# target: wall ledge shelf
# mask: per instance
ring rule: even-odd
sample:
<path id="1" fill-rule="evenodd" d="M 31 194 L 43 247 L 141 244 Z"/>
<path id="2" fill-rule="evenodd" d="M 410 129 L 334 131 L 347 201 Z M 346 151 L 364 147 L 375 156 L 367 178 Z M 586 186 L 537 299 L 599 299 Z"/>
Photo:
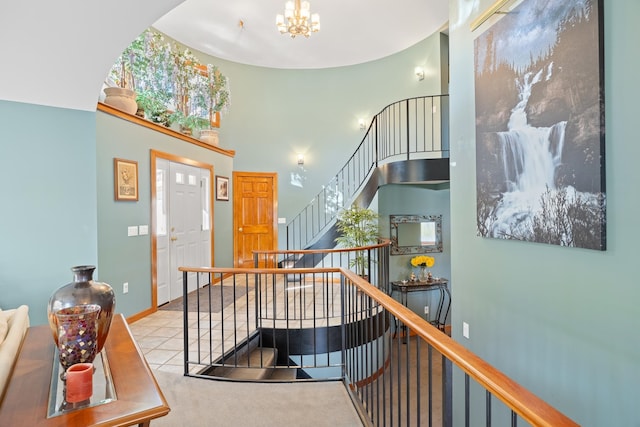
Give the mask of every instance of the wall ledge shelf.
<path id="1" fill-rule="evenodd" d="M 98 101 L 97 110 L 145 127 L 152 130 L 157 131 L 181 140 L 218 153 L 231 157 L 235 157 L 235 150 L 228 150 L 215 146 L 210 145 L 204 142 L 171 129 L 159 124 L 154 123 L 138 116 L 126 113 L 118 109 Z"/>

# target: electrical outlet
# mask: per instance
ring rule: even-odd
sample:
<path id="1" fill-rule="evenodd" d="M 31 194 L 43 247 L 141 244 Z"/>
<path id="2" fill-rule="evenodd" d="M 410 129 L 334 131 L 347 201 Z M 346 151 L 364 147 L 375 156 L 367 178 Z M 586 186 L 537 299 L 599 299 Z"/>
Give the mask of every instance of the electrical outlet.
<path id="1" fill-rule="evenodd" d="M 469 324 L 465 322 L 463 322 L 463 337 L 469 339 Z"/>
<path id="2" fill-rule="evenodd" d="M 424 308 L 424 314 L 427 315 L 429 314 L 429 307 L 427 304 Z"/>
<path id="3" fill-rule="evenodd" d="M 123 285 L 123 294 L 127 294 L 129 290 L 129 286 L 128 282 L 124 282 Z"/>

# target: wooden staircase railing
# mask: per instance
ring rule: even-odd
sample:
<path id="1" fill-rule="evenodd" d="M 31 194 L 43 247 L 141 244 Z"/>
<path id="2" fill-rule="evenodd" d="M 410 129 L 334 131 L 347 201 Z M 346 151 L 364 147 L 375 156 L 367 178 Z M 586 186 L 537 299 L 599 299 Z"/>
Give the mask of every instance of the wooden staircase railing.
<path id="1" fill-rule="evenodd" d="M 342 348 L 338 361 L 332 361 L 335 367 L 341 368 L 343 381 L 366 425 L 420 425 L 433 419 L 436 406 L 443 426 L 453 426 L 453 413 L 464 417 L 467 427 L 472 419 L 475 425 L 480 417 L 486 418 L 483 425 L 492 426 L 492 408 L 497 406 L 496 413 L 510 412 L 512 427 L 521 419 L 534 426 L 573 427 L 578 425 L 555 408 L 526 389 L 388 295 L 384 289 L 379 289 L 351 271 L 341 268 L 260 268 L 250 269 L 181 267 L 186 287 L 190 271 L 209 275 L 209 283 L 259 283 L 261 277 L 267 280 L 268 288 L 275 290 L 280 286 L 300 288 L 319 282 L 321 293 L 339 306 L 329 310 L 329 300 L 309 301 L 304 305 L 323 313 L 325 320 L 338 320 L 337 327 L 341 328 Z M 185 375 L 198 376 L 192 366 L 208 362 L 190 359 L 190 338 L 197 337 L 198 348 L 211 349 L 213 343 L 205 341 L 218 321 L 204 313 L 198 313 L 198 331 L 191 331 L 194 314 L 185 311 Z M 241 334 L 247 320 L 253 319 L 249 305 L 243 305 L 239 310 L 219 316 L 222 321 L 230 322 L 238 317 L 241 325 L 231 325 L 229 331 L 222 335 Z M 278 328 L 303 328 L 303 319 L 278 319 L 270 315 L 272 323 L 280 322 Z M 441 391 L 432 386 L 432 373 L 437 355 L 441 355 Z M 260 305 L 271 298 L 249 297 L 250 292 L 242 298 L 257 303 L 255 314 L 258 318 L 263 309 Z M 325 328 L 320 320 L 306 318 L 304 328 Z M 459 392 L 454 399 L 452 391 L 454 382 L 464 390 L 464 397 Z M 487 401 L 485 407 L 479 409 L 470 403 L 479 399 Z M 339 293 L 325 293 L 326 285 L 338 286 Z M 420 359 L 421 348 L 427 348 L 427 360 Z M 307 281 L 289 281 L 290 277 L 311 278 Z M 307 354 L 310 359 L 320 359 L 326 355 Z M 408 363 L 410 356 L 419 358 L 415 364 Z M 469 387 L 472 381 L 483 389 Z M 399 335 L 400 330 L 407 330 L 408 335 Z M 269 307 L 265 312 L 276 313 Z"/>

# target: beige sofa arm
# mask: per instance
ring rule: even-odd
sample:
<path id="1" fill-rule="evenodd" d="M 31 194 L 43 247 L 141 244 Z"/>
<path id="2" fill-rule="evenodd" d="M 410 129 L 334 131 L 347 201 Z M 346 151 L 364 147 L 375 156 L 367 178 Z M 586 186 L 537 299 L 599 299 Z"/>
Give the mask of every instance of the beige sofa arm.
<path id="1" fill-rule="evenodd" d="M 0 311 L 0 323 L 7 323 L 6 336 L 0 336 L 0 402 L 1 402 L 8 382 L 11 376 L 20 348 L 29 325 L 28 306 L 22 305 L 16 309 Z"/>

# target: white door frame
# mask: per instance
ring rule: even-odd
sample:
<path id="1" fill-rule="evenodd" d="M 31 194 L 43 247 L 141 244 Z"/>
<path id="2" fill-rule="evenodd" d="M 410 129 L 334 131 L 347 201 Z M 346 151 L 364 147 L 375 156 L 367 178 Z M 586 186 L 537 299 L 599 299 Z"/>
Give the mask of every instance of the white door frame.
<path id="1" fill-rule="evenodd" d="M 202 200 L 203 205 L 208 206 L 208 213 L 207 217 L 209 226 L 208 234 L 209 248 L 203 252 L 209 252 L 209 260 L 203 260 L 205 264 L 214 265 L 214 240 L 213 217 L 213 181 L 214 173 L 212 165 L 194 160 L 155 150 L 151 150 L 151 198 L 152 202 L 151 215 L 152 268 L 152 281 L 151 310 L 156 311 L 158 304 L 158 287 L 159 281 L 171 279 L 164 272 L 159 272 L 158 250 L 168 250 L 170 244 L 168 219 L 170 215 L 170 204 L 165 200 L 158 200 L 158 185 L 156 177 L 158 166 L 163 164 L 167 165 L 171 162 L 208 170 L 200 173 L 200 180 L 208 185 L 208 200 Z M 165 184 L 168 192 L 168 177 L 165 177 Z"/>

